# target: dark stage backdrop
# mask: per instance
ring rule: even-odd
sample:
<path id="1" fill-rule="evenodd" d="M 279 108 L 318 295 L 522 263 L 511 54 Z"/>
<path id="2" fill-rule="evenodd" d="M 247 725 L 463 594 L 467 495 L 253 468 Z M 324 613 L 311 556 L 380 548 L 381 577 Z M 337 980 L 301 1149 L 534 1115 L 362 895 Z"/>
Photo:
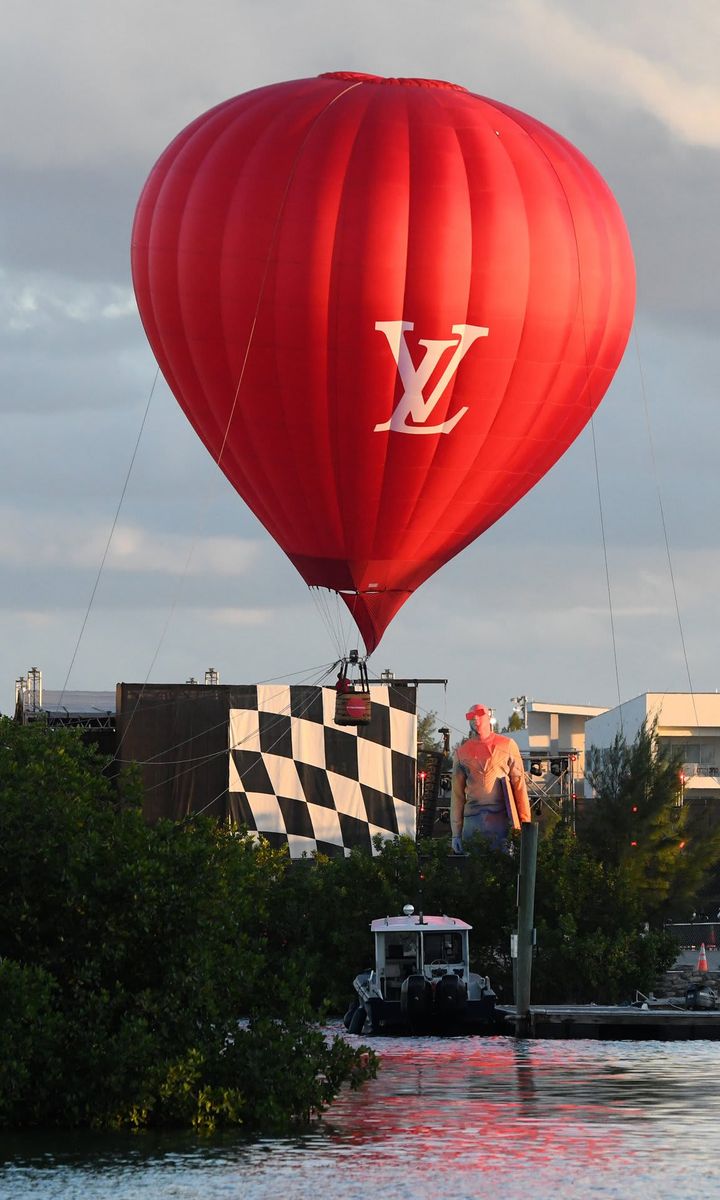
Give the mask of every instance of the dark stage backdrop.
<path id="1" fill-rule="evenodd" d="M 150 822 L 163 817 L 178 820 L 199 811 L 260 833 L 275 845 L 288 844 L 292 857 L 313 853 L 344 854 L 357 845 L 372 851 L 372 836 L 415 835 L 416 737 L 416 688 L 402 685 L 372 685 L 372 721 L 367 727 L 339 727 L 334 724 L 335 689 L 283 684 L 208 686 L 119 684 L 117 700 L 119 760 L 140 764 L 145 791 L 144 812 Z"/>

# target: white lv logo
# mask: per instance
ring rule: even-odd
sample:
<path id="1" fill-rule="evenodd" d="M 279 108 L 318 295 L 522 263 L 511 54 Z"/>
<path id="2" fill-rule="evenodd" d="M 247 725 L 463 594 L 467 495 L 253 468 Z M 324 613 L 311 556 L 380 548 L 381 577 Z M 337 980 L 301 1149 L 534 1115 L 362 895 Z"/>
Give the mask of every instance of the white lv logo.
<path id="1" fill-rule="evenodd" d="M 438 340 L 418 339 L 425 352 L 417 369 L 413 364 L 405 339 L 405 331 L 414 330 L 414 323 L 405 321 L 377 321 L 374 328 L 385 334 L 396 362 L 404 391 L 389 421 L 374 426 L 374 432 L 393 431 L 411 434 L 449 433 L 468 410 L 462 407 L 451 419 L 437 425 L 426 425 L 427 421 L 468 350 L 477 339 L 488 335 L 489 328 L 463 324 L 452 325 L 452 333 L 458 336 L 458 340 Z M 423 391 L 444 352 L 451 348 L 455 348 L 440 378 L 426 401 Z"/>

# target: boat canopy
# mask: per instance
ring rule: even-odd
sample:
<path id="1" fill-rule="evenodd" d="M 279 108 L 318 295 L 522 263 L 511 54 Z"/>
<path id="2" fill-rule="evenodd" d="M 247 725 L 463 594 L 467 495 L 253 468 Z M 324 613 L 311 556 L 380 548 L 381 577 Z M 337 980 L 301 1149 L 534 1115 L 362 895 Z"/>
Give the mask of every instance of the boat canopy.
<path id="1" fill-rule="evenodd" d="M 373 934 L 385 932 L 449 932 L 473 929 L 471 925 L 459 919 L 446 916 L 424 916 L 419 913 L 414 913 L 409 916 L 389 916 L 373 920 L 369 926 Z"/>

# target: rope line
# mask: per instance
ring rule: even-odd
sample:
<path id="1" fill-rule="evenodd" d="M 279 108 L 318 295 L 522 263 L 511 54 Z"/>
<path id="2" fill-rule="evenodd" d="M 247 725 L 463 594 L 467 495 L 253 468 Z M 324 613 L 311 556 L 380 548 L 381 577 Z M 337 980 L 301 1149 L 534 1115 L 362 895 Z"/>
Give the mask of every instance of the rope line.
<path id="1" fill-rule="evenodd" d="M 566 203 L 569 221 L 572 229 L 576 253 L 576 262 L 578 289 L 578 300 L 582 325 L 586 387 L 590 412 L 589 422 L 591 429 L 600 524 L 609 611 L 611 638 L 621 731 L 623 726 L 622 717 L 622 708 L 615 627 L 603 508 L 591 391 L 591 374 L 589 362 L 587 330 L 580 256 L 580 249 L 575 221 L 565 187 L 557 169 L 544 147 L 530 134 L 531 139 L 537 148 L 544 156 L 549 168 L 554 174 Z"/>
<path id="2" fill-rule="evenodd" d="M 186 815 L 186 821 L 199 816 L 210 808 L 229 792 L 229 780 L 226 786 L 202 808 Z M 234 750 L 238 749 L 254 734 L 250 733 L 246 738 L 233 743 L 212 755 L 207 757 L 204 761 L 230 754 Z M 285 733 L 281 733 L 279 737 L 264 751 L 256 752 L 258 761 L 262 761 L 262 754 L 270 753 L 281 741 Z M 292 711 L 289 703 L 279 714 L 272 714 L 278 718 L 287 716 Z M 302 717 L 312 704 L 315 698 L 310 696 L 306 705 L 297 716 Z M 178 778 L 195 769 L 194 765 L 174 777 Z M 164 786 L 167 781 L 162 782 L 147 789 L 146 792 L 155 790 L 157 786 Z M 318 681 L 316 686 L 321 686 L 322 680 L 328 675 L 327 671 Z M 272 730 L 272 721 L 268 727 Z"/>
<path id="3" fill-rule="evenodd" d="M 696 724 L 699 727 L 699 723 L 694 690 L 690 669 L 676 585 L 668 532 L 660 486 L 658 466 L 655 452 L 645 380 L 636 324 L 633 324 L 633 338 L 635 346 L 643 405 L 655 485 L 671 585 L 682 650 Z"/>
<path id="4" fill-rule="evenodd" d="M 165 763 L 156 761 L 163 755 L 171 753 L 176 750 L 227 725 L 227 716 L 223 720 L 196 732 L 172 746 L 165 747 L 147 759 L 120 759 L 117 752 L 111 762 L 117 762 L 121 765 L 129 765 L 134 764 L 139 766 L 154 765 L 175 765 L 171 762 Z M 311 681 L 305 686 L 318 686 L 313 680 L 324 678 L 330 674 L 336 664 L 332 663 L 306 669 L 307 671 L 293 673 L 292 677 L 299 675 L 304 675 Z M 176 707 L 178 700 L 174 699 L 154 705 L 145 706 L 144 713 L 155 712 L 163 708 Z M 209 757 L 200 755 L 193 758 L 174 761 L 181 762 L 203 761 Z M 256 687 L 276 680 L 259 681 L 259 683 L 250 686 Z M 194 698 L 187 697 L 188 703 L 194 703 Z M 137 703 L 133 711 L 133 716 L 137 708 Z M 318 677 L 317 672 L 322 672 Z"/>
<path id="5" fill-rule="evenodd" d="M 145 408 L 141 423 L 111 527 L 88 603 L 85 614 L 59 698 L 58 705 L 61 706 L 85 630 L 108 555 L 128 486 L 149 412 L 151 403 L 159 375 L 159 365 L 156 370 Z"/>
<path id="6" fill-rule="evenodd" d="M 622 706 L 615 627 L 613 606 L 604 517 L 604 512 L 600 480 L 594 419 L 592 416 L 590 420 L 599 517 L 608 602 L 612 647 L 621 731 L 623 726 L 622 715 Z"/>
<path id="7" fill-rule="evenodd" d="M 188 815 L 185 820 L 189 820 L 200 815 L 220 800 L 225 795 L 229 793 L 229 787 L 226 787 L 206 805 L 201 809 Z M 387 683 L 388 692 L 395 691 L 398 695 L 402 695 L 399 689 L 393 687 L 392 683 Z M 282 739 L 278 738 L 264 753 L 269 753 L 273 748 Z M 311 706 L 312 698 L 308 703 L 307 707 L 303 709 L 303 713 Z M 229 752 L 239 747 L 236 745 L 230 745 Z M 257 758 L 261 759 L 261 753 L 259 753 Z M 416 702 L 416 712 L 419 710 Z M 332 670 L 336 664 L 333 664 Z M 317 685 L 320 686 L 320 680 Z"/>
<path id="8" fill-rule="evenodd" d="M 216 462 L 219 467 L 225 450 L 245 373 L 269 270 L 270 260 L 276 243 L 283 211 L 302 151 L 313 128 L 327 110 L 348 92 L 361 84 L 353 83 L 333 98 L 317 116 L 308 130 L 292 164 L 278 210 L 266 256 L 263 274 L 243 360 L 220 450 Z M 160 372 L 159 364 L 156 369 L 143 417 L 112 524 L 58 702 L 62 703 L 86 628 L 117 524 L 149 412 L 150 406 Z M 204 523 L 210 498 L 209 488 L 196 520 L 193 538 L 177 590 L 151 660 L 145 679 L 134 708 L 130 716 L 122 738 L 111 761 L 117 760 L 124 739 L 127 735 L 172 621 L 183 589 L 200 531 Z"/>

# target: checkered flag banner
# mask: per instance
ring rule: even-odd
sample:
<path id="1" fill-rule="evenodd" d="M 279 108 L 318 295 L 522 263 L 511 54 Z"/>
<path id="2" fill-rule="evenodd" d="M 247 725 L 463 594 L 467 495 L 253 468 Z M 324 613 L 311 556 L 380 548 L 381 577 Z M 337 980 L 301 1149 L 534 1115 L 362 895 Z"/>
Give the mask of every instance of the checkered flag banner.
<path id="1" fill-rule="evenodd" d="M 279 846 L 288 844 L 292 859 L 320 853 L 332 856 L 348 854 L 354 846 L 373 852 L 372 838 L 379 833 L 385 840 L 401 834 L 415 837 L 416 717 L 414 689 L 371 684 L 372 714 L 370 725 L 340 728 L 334 724 L 336 693 L 334 689 L 297 685 L 257 685 L 257 706 L 229 710 L 229 801 L 234 820 Z"/>

